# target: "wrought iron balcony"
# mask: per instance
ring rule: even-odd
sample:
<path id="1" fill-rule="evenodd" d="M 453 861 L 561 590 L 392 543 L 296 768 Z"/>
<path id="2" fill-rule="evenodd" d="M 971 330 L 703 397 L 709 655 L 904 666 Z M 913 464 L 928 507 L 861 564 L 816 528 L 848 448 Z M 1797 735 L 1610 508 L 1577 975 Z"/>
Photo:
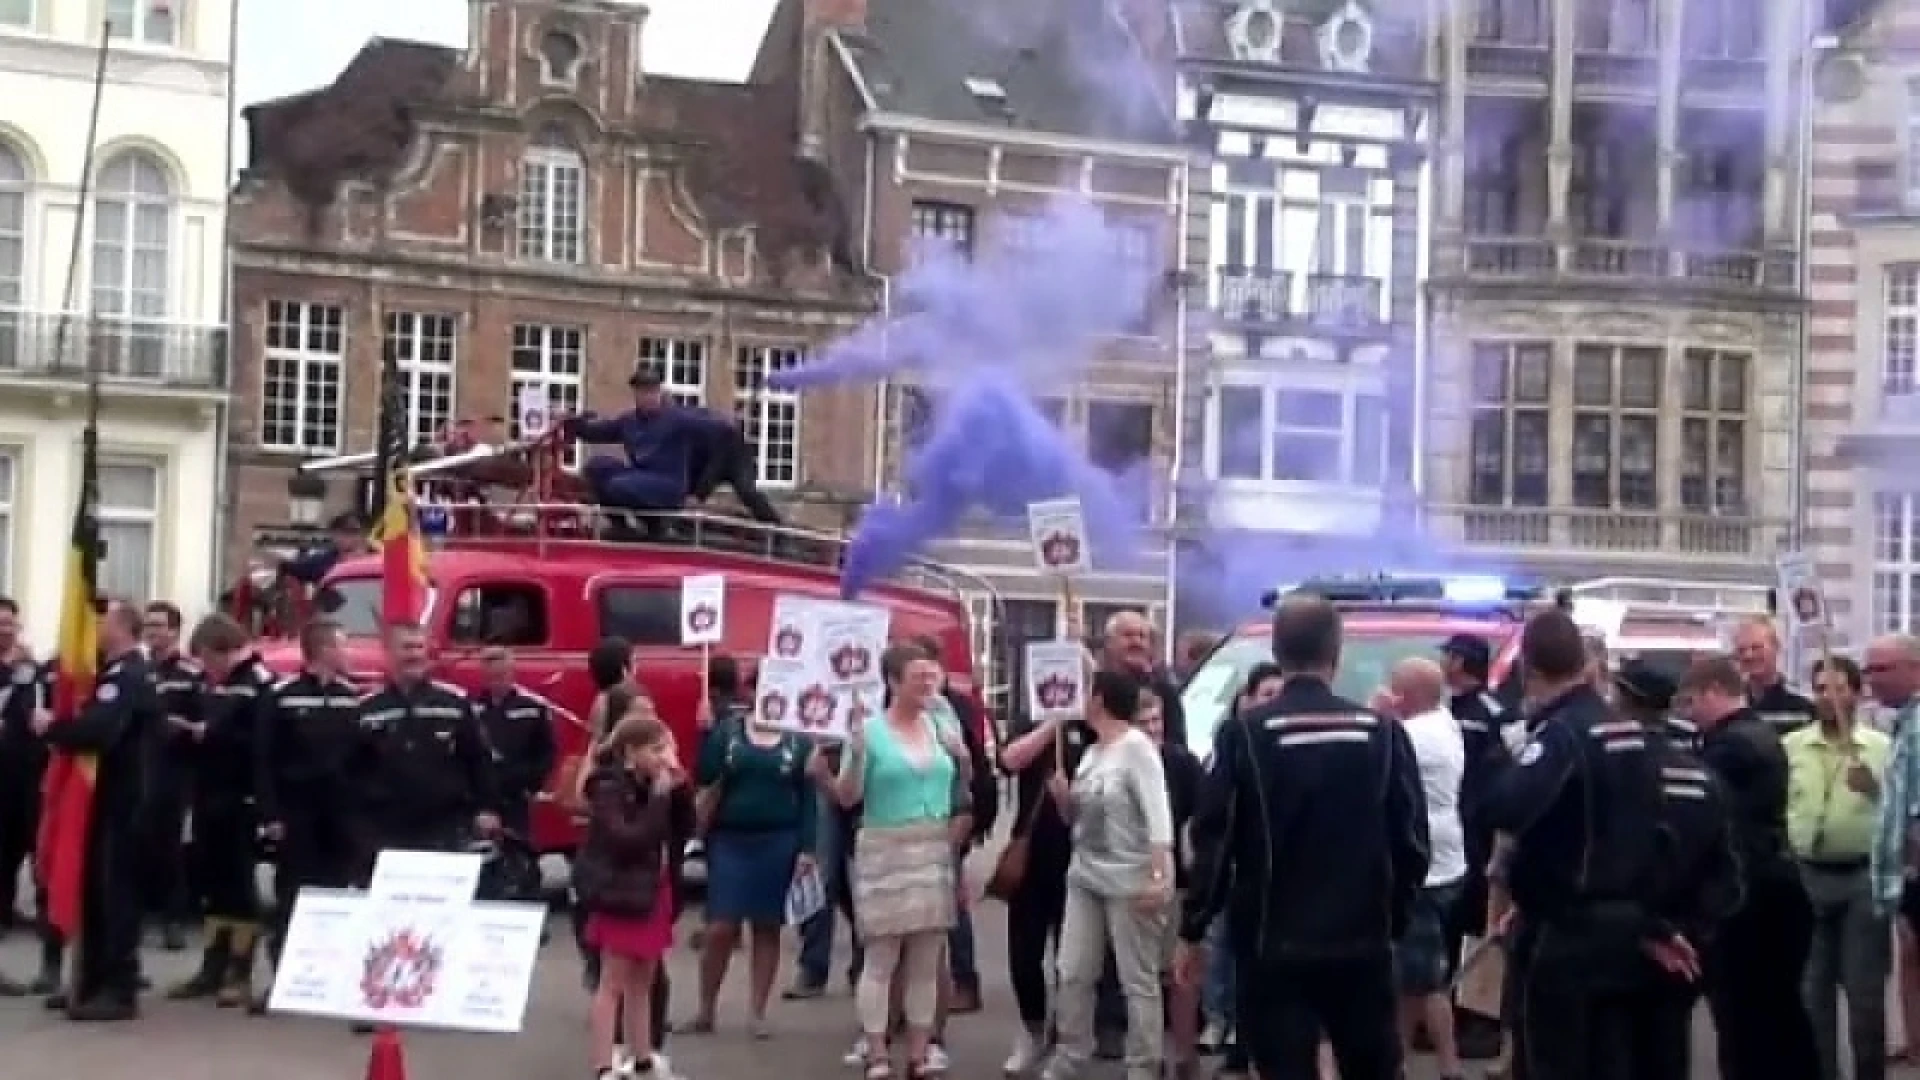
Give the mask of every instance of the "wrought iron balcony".
<path id="1" fill-rule="evenodd" d="M 1784 522 L 1748 516 L 1675 512 L 1556 508 L 1532 508 L 1455 505 L 1433 507 L 1429 516 L 1447 539 L 1469 550 L 1491 553 L 1565 552 L 1646 557 L 1649 561 L 1674 558 L 1714 561 L 1771 559 Z"/>
<path id="2" fill-rule="evenodd" d="M 1557 251 L 1552 242 L 1540 236 L 1468 236 L 1466 240 L 1466 264 L 1469 273 L 1493 276 L 1519 276 L 1532 277 L 1555 273 L 1558 267 Z"/>
<path id="3" fill-rule="evenodd" d="M 1312 274 L 1307 279 L 1306 307 L 1309 318 L 1317 325 L 1350 328 L 1371 328 L 1383 325 L 1386 321 L 1382 309 L 1382 282 L 1376 278 L 1346 275 Z"/>
<path id="4" fill-rule="evenodd" d="M 227 380 L 228 334 L 226 328 L 152 319 L 0 309 L 0 377 L 84 381 L 93 373 L 114 383 L 139 383 L 181 389 L 225 390 Z"/>
<path id="5" fill-rule="evenodd" d="M 1691 93 L 1722 94 L 1759 94 L 1765 91 L 1766 62 L 1762 57 L 1740 59 L 1707 55 L 1693 55 L 1683 58 L 1680 67 L 1684 91 Z"/>
<path id="6" fill-rule="evenodd" d="M 1219 270 L 1219 315 L 1225 322 L 1256 325 L 1273 325 L 1283 323 L 1292 316 L 1293 274 L 1282 270 L 1258 270 L 1230 267 Z"/>
<path id="7" fill-rule="evenodd" d="M 1544 87 L 1550 77 L 1551 67 L 1551 52 L 1547 45 L 1497 40 L 1473 40 L 1466 45 L 1466 73 L 1472 79 L 1492 82 L 1533 84 Z"/>
<path id="8" fill-rule="evenodd" d="M 1642 241 L 1599 238 L 1578 238 L 1573 245 L 1569 269 L 1572 273 L 1598 276 L 1667 277 L 1670 270 L 1670 249 L 1658 244 Z"/>
<path id="9" fill-rule="evenodd" d="M 1652 51 L 1638 52 L 1577 49 L 1574 58 L 1573 80 L 1576 90 L 1586 91 L 1647 92 L 1658 85 L 1658 57 Z"/>

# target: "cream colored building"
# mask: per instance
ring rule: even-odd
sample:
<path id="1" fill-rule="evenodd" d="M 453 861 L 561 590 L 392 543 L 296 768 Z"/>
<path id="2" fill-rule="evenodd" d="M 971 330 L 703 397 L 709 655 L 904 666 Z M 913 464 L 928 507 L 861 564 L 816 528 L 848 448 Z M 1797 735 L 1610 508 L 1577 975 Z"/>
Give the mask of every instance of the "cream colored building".
<path id="1" fill-rule="evenodd" d="M 63 566 L 77 490 L 88 371 L 97 369 L 103 382 L 101 510 L 107 547 L 102 586 L 113 594 L 174 600 L 195 615 L 214 593 L 227 358 L 224 239 L 231 115 L 229 82 L 234 0 L 0 0 L 0 133 L 0 591 L 18 599 L 35 643 L 49 646 L 55 634 Z M 83 182 L 94 78 L 104 36 L 108 49 L 92 178 Z"/>
<path id="2" fill-rule="evenodd" d="M 1799 347 L 1797 58 L 1808 33 L 1800 3 L 1751 4 L 1729 0 L 1623 0 L 1577 4 L 1530 0 L 1480 0 L 1449 5 L 1437 43 L 1444 75 L 1435 155 L 1436 223 L 1428 294 L 1431 336 L 1419 486 L 1435 537 L 1481 563 L 1566 577 L 1624 576 L 1764 581 L 1795 504 L 1796 408 Z"/>
<path id="3" fill-rule="evenodd" d="M 1864 4 L 1853 23 L 1838 26 L 1816 43 L 1811 202 L 1811 294 L 1810 357 L 1805 400 L 1809 431 L 1806 544 L 1827 589 L 1837 628 L 1848 645 L 1882 632 L 1920 632 L 1920 444 L 1920 54 L 1912 46 L 1920 32 L 1920 1 L 1881 0 Z"/>

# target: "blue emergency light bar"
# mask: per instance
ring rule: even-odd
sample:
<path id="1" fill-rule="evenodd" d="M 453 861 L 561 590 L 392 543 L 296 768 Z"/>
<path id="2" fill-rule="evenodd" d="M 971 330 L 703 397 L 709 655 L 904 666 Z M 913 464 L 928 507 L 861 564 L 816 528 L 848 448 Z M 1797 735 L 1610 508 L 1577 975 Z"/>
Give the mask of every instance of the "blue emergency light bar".
<path id="1" fill-rule="evenodd" d="M 1337 604 L 1362 604 L 1381 605 L 1404 604 L 1478 610 L 1486 610 L 1545 599 L 1547 591 L 1540 585 L 1513 582 L 1493 574 L 1384 573 L 1380 574 L 1315 578 L 1283 586 L 1262 595 L 1262 607 L 1270 609 L 1287 593 L 1302 592 L 1317 595 Z"/>

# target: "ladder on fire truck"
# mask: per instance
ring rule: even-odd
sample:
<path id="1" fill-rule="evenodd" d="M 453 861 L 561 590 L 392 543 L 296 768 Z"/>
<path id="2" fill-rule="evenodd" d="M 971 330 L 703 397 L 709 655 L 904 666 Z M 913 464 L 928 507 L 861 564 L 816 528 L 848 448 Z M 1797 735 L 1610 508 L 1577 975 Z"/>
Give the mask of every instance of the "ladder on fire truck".
<path id="1" fill-rule="evenodd" d="M 1637 611 L 1684 616 L 1716 618 L 1735 618 L 1771 614 L 1772 586 L 1702 580 L 1651 578 L 1647 577 L 1605 577 L 1570 584 L 1564 588 L 1575 598 L 1586 598 L 1622 604 Z"/>

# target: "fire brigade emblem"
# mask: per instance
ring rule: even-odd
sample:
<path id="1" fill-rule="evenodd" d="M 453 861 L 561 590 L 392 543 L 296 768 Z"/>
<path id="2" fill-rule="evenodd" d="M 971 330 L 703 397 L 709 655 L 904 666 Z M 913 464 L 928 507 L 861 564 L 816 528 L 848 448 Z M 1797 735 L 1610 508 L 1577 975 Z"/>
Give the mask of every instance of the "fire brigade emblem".
<path id="1" fill-rule="evenodd" d="M 391 1008 L 416 1009 L 433 995 L 444 958 L 442 949 L 431 938 L 405 928 L 390 933 L 377 945 L 369 949 L 363 962 L 360 990 L 365 1004 L 376 1011 Z"/>
<path id="2" fill-rule="evenodd" d="M 1075 534 L 1064 530 L 1058 530 L 1047 534 L 1040 547 L 1043 563 L 1050 568 L 1061 568 L 1073 566 L 1079 562 L 1081 551 L 1081 541 Z"/>
<path id="3" fill-rule="evenodd" d="M 1055 674 L 1046 677 L 1038 684 L 1036 692 L 1042 708 L 1050 711 L 1073 709 L 1078 703 L 1078 685 L 1076 681 L 1064 675 Z"/>
<path id="4" fill-rule="evenodd" d="M 824 686 L 816 685 L 809 688 L 802 693 L 799 700 L 800 717 L 800 727 L 809 730 L 825 730 L 831 727 L 835 704 L 832 694 Z"/>
<path id="5" fill-rule="evenodd" d="M 870 650 L 863 646 L 850 642 L 835 650 L 830 658 L 830 666 L 835 676 L 842 681 L 853 681 L 869 675 L 872 670 L 872 658 Z"/>
<path id="6" fill-rule="evenodd" d="M 769 692 L 760 698 L 760 715 L 762 723 L 769 727 L 777 727 L 784 723 L 788 712 L 789 702 L 785 695 L 775 692 Z"/>
<path id="7" fill-rule="evenodd" d="M 791 626 L 781 627 L 775 638 L 774 644 L 776 653 L 781 657 L 791 659 L 799 656 L 805 643 L 805 637 L 798 628 Z"/>
<path id="8" fill-rule="evenodd" d="M 696 633 L 707 633 L 718 623 L 719 613 L 712 605 L 701 604 L 696 606 L 689 612 L 688 619 L 689 628 Z"/>

